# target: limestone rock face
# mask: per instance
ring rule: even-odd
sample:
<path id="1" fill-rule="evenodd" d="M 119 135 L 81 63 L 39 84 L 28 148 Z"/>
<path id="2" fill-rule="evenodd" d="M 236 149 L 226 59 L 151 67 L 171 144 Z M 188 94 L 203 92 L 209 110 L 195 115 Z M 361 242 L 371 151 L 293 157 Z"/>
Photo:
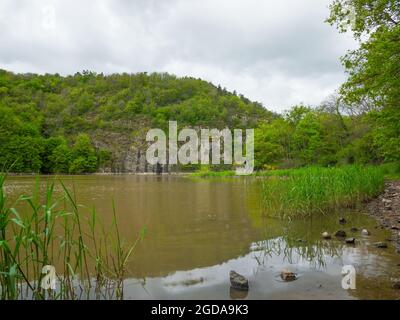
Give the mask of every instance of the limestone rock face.
<path id="1" fill-rule="evenodd" d="M 90 134 L 95 147 L 100 150 L 101 149 L 109 150 L 111 153 L 111 160 L 102 166 L 99 170 L 102 173 L 154 173 L 161 171 L 160 173 L 164 173 L 169 172 L 170 166 L 166 165 L 160 165 L 158 169 L 156 165 L 150 165 L 146 159 L 146 151 L 151 143 L 146 141 L 146 135 L 150 127 L 143 124 L 130 124 L 129 130 L 125 127 L 124 132 L 119 132 L 104 130 L 98 130 Z"/>

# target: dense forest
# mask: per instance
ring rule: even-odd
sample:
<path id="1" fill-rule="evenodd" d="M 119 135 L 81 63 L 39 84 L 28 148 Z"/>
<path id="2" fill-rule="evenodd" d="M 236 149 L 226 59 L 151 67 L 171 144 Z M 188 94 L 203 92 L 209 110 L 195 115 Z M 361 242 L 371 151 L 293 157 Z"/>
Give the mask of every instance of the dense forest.
<path id="1" fill-rule="evenodd" d="M 69 173 L 88 173 L 103 170 L 114 172 L 131 171 L 120 162 L 132 161 L 132 155 L 120 155 L 138 141 L 143 141 L 144 132 L 152 127 L 167 129 L 168 120 L 176 120 L 180 126 L 223 128 L 255 128 L 255 157 L 257 169 L 267 169 L 273 167 L 296 167 L 314 164 L 328 166 L 352 163 L 364 164 L 400 161 L 400 2 L 393 0 L 357 0 L 353 1 L 337 0 L 331 6 L 331 14 L 327 21 L 343 32 L 349 30 L 360 44 L 358 49 L 350 52 L 341 59 L 349 76 L 338 92 L 329 97 L 318 106 L 297 105 L 281 115 L 268 111 L 268 107 L 205 81 L 188 77 L 180 78 L 164 73 L 113 74 L 106 75 L 85 71 L 72 76 L 21 74 L 0 70 L 0 164 L 16 172 Z M 355 11 L 355 22 L 350 27 L 347 16 L 351 10 Z M 139 154 L 144 144 L 140 144 L 135 146 Z"/>
<path id="2" fill-rule="evenodd" d="M 399 160 L 400 150 L 400 115 L 396 108 L 366 108 L 362 110 L 357 106 L 348 105 L 337 95 L 333 95 L 318 107 L 296 106 L 282 115 L 269 112 L 259 104 L 198 79 L 186 78 L 181 79 L 167 74 L 127 74 L 106 76 L 88 72 L 78 73 L 73 76 L 18 74 L 0 71 L 0 163 L 11 165 L 13 172 L 71 173 L 95 172 L 113 160 L 113 149 L 109 147 L 100 148 L 95 146 L 97 130 L 113 131 L 123 135 L 130 135 L 144 126 L 166 128 L 169 119 L 177 120 L 180 126 L 228 128 L 256 128 L 256 163 L 258 168 L 303 166 L 309 164 L 332 165 L 348 163 L 374 163 Z"/>
<path id="3" fill-rule="evenodd" d="M 275 116 L 258 103 L 254 103 L 241 96 L 201 80 L 192 78 L 178 78 L 172 75 L 154 73 L 149 75 L 145 73 L 133 74 L 107 75 L 85 72 L 65 77 L 58 75 L 15 74 L 2 70 L 0 76 L 0 163 L 12 167 L 12 172 L 73 173 L 87 173 L 94 172 L 105 166 L 116 167 L 115 171 L 119 171 L 117 164 L 109 163 L 120 161 L 114 157 L 115 149 L 122 146 L 112 146 L 113 141 L 108 141 L 108 133 L 118 137 L 130 136 L 133 140 L 142 138 L 149 127 L 167 129 L 169 120 L 176 120 L 180 126 L 223 128 L 254 128 L 262 120 L 271 119 Z M 123 140 L 123 147 L 129 150 L 130 144 Z"/>

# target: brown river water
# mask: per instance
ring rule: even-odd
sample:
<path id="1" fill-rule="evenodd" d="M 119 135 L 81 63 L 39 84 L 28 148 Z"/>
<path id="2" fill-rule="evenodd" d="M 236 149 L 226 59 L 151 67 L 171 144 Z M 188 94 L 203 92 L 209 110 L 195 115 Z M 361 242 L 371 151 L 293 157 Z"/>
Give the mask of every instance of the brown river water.
<path id="1" fill-rule="evenodd" d="M 400 291 L 392 288 L 392 280 L 400 277 L 400 256 L 391 245 L 386 249 L 375 248 L 372 243 L 390 238 L 389 232 L 377 228 L 377 222 L 359 210 L 345 211 L 308 219 L 287 221 L 264 217 L 262 212 L 259 179 L 251 177 L 198 179 L 180 176 L 124 175 L 90 175 L 86 176 L 60 176 L 67 186 L 74 189 L 78 203 L 88 208 L 94 206 L 105 225 L 112 223 L 112 200 L 114 200 L 121 234 L 124 239 L 133 241 L 143 226 L 147 230 L 144 240 L 140 243 L 128 263 L 124 289 L 124 299 L 400 299 Z M 21 194 L 30 194 L 35 181 L 34 177 L 17 176 L 7 178 L 6 191 L 14 198 Z M 230 289 L 229 270 L 233 270 L 249 278 L 250 291 L 242 292 Z M 341 273 L 343 265 L 353 265 L 356 270 L 356 290 L 343 290 Z M 321 232 L 335 233 L 339 229 L 345 230 L 348 235 L 357 238 L 357 245 L 348 245 L 337 239 L 321 240 Z M 279 276 L 284 267 L 298 274 L 298 280 L 284 283 Z M 351 233 L 350 227 L 365 228 L 371 231 L 371 237 L 362 237 L 359 231 Z M 346 217 L 347 224 L 342 226 L 338 224 L 339 217 Z M 40 177 L 43 182 L 56 177 Z"/>

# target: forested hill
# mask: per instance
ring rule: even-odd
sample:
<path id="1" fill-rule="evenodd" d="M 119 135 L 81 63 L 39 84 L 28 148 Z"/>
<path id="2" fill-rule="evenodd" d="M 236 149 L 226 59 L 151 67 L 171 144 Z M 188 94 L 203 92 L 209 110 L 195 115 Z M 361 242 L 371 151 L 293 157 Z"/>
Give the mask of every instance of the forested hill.
<path id="1" fill-rule="evenodd" d="M 147 166 L 145 159 L 145 134 L 149 128 L 166 128 L 169 120 L 176 120 L 180 126 L 201 126 L 215 128 L 255 128 L 259 122 L 275 117 L 260 104 L 202 80 L 187 77 L 181 78 L 164 73 L 113 74 L 107 76 L 90 72 L 77 73 L 72 76 L 24 74 L 16 74 L 0 69 L 0 166 L 12 166 L 11 171 L 17 172 L 66 173 L 79 173 L 100 171 L 123 172 L 140 172 L 154 170 Z"/>

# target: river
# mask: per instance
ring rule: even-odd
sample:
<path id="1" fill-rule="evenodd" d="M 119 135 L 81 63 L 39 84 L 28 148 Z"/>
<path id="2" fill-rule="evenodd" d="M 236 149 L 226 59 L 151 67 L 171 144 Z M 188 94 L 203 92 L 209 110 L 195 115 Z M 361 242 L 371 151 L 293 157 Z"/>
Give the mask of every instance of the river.
<path id="1" fill-rule="evenodd" d="M 376 221 L 359 210 L 347 210 L 329 215 L 300 220 L 284 221 L 280 219 L 265 217 L 262 210 L 259 179 L 252 177 L 220 178 L 199 179 L 182 176 L 124 175 L 89 175 L 79 176 L 41 177 L 41 181 L 61 179 L 74 192 L 82 210 L 89 212 L 93 205 L 106 226 L 112 224 L 112 201 L 114 200 L 121 236 L 128 241 L 133 241 L 144 226 L 147 230 L 144 240 L 140 242 L 127 266 L 124 293 L 125 299 L 400 299 L 400 291 L 391 288 L 391 279 L 400 277 L 400 256 L 391 245 L 386 249 L 375 248 L 372 243 L 390 238 L 389 232 L 379 229 Z M 30 194 L 35 181 L 35 177 L 23 176 L 8 177 L 6 190 L 14 199 L 21 194 Z M 230 289 L 229 270 L 233 270 L 249 278 L 250 292 L 242 292 Z M 342 269 L 343 265 L 353 265 L 356 270 L 356 290 L 346 290 L 342 288 Z M 338 239 L 326 240 L 321 239 L 321 233 L 325 231 L 333 232 L 342 229 L 357 239 L 356 245 L 349 245 Z M 280 279 L 280 271 L 285 268 L 290 269 L 298 275 L 298 280 L 286 283 Z M 371 231 L 371 236 L 361 236 L 359 231 L 351 233 L 350 227 L 365 228 Z M 339 217 L 346 217 L 346 225 L 339 225 Z M 61 190 L 60 184 L 55 189 Z"/>

